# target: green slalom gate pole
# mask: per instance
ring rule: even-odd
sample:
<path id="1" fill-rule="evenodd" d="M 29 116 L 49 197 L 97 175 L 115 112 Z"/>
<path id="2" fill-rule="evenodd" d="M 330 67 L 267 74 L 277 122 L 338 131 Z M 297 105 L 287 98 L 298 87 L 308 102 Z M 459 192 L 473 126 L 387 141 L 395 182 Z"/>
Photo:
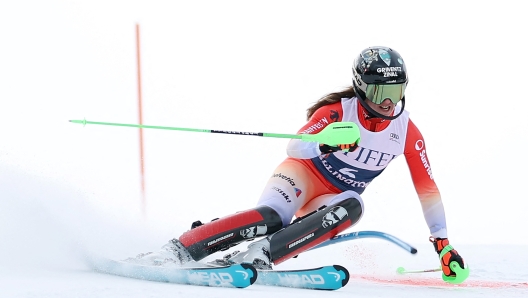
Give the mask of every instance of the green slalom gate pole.
<path id="1" fill-rule="evenodd" d="M 252 132 L 248 132 L 224 130 L 214 130 L 190 128 L 145 125 L 90 121 L 85 119 L 81 120 L 69 120 L 69 122 L 86 125 L 88 124 L 97 125 L 115 126 L 154 129 L 171 130 L 192 132 L 215 133 L 237 135 L 255 136 L 276 138 L 299 139 L 310 142 L 318 142 L 322 144 L 326 144 L 332 146 L 343 144 L 358 144 L 360 140 L 360 132 L 357 124 L 350 122 L 335 122 L 330 124 L 317 134 L 282 134 L 274 133 Z"/>

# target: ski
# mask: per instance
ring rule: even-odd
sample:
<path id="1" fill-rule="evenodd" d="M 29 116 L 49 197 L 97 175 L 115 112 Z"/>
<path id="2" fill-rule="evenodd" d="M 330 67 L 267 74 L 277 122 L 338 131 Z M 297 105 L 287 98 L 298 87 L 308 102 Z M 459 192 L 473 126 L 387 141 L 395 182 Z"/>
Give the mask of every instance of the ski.
<path id="1" fill-rule="evenodd" d="M 333 265 L 316 268 L 293 270 L 258 270 L 258 276 L 255 284 L 261 285 L 272 286 L 322 290 L 336 290 L 345 286 L 349 282 L 350 275 L 347 269 L 339 265 Z"/>
<path id="2" fill-rule="evenodd" d="M 358 231 L 355 232 L 343 234 L 338 235 L 312 248 L 309 250 L 318 249 L 330 245 L 340 243 L 346 241 L 367 238 L 376 238 L 388 241 L 393 243 L 412 254 L 417 254 L 417 249 L 408 243 L 392 235 L 386 233 L 375 231 Z"/>
<path id="3" fill-rule="evenodd" d="M 252 265 L 246 264 L 235 264 L 230 266 L 212 267 L 197 263 L 196 267 L 176 267 L 148 266 L 102 258 L 91 258 L 89 262 L 93 270 L 102 273 L 131 278 L 151 281 L 214 287 L 227 287 L 244 288 L 253 284 L 257 278 L 257 271 Z"/>
<path id="4" fill-rule="evenodd" d="M 152 281 L 205 286 L 245 288 L 255 283 L 261 285 L 324 290 L 336 290 L 345 286 L 350 279 L 350 275 L 346 268 L 336 265 L 305 269 L 293 270 L 256 270 L 251 264 L 234 264 L 223 266 L 204 264 L 198 262 L 184 267 L 170 266 L 149 266 L 102 258 L 89 258 L 89 263 L 93 270 L 103 273 L 132 278 Z M 378 238 L 394 243 L 412 254 L 418 252 L 415 248 L 400 239 L 389 234 L 375 231 L 360 231 L 335 236 L 335 237 L 312 248 L 310 250 L 316 249 L 346 241 L 364 238 Z"/>

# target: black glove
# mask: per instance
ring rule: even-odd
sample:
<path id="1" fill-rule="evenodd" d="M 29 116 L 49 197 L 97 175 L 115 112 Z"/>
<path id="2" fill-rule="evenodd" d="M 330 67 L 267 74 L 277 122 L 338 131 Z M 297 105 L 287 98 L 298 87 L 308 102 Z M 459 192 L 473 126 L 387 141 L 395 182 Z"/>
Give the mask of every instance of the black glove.
<path id="1" fill-rule="evenodd" d="M 339 151 L 354 152 L 358 147 L 359 146 L 355 143 L 351 143 L 353 144 L 339 144 L 335 146 L 331 146 L 326 144 L 319 144 L 319 147 L 322 154 L 326 154 L 333 153 Z"/>
<path id="2" fill-rule="evenodd" d="M 430 237 L 430 242 L 432 242 L 434 246 L 435 250 L 439 255 L 444 280 L 449 282 L 456 283 L 461 283 L 468 277 L 469 273 L 469 267 L 467 269 L 463 259 L 453 247 L 449 244 L 449 240 L 446 238 L 436 238 Z M 455 271 L 452 269 L 455 268 Z"/>

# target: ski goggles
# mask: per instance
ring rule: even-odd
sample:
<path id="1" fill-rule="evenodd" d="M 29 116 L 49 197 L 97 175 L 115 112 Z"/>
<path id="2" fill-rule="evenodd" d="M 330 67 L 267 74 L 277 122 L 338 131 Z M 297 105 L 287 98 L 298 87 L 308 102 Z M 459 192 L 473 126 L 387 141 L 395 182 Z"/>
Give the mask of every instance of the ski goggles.
<path id="1" fill-rule="evenodd" d="M 376 104 L 381 104 L 384 100 L 388 98 L 395 104 L 396 104 L 403 98 L 405 93 L 406 83 L 399 84 L 390 84 L 384 85 L 368 84 L 366 90 L 365 94 L 366 98 Z"/>

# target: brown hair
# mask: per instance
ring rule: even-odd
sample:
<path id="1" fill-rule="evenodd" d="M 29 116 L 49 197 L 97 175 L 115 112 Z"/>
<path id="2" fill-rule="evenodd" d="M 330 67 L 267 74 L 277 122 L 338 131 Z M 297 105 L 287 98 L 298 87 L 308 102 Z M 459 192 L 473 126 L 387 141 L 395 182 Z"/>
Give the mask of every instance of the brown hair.
<path id="1" fill-rule="evenodd" d="M 336 92 L 325 95 L 316 102 L 309 108 L 307 110 L 307 119 L 308 121 L 315 112 L 317 110 L 321 107 L 324 106 L 338 102 L 343 98 L 351 98 L 356 96 L 353 85 L 339 92 Z"/>

